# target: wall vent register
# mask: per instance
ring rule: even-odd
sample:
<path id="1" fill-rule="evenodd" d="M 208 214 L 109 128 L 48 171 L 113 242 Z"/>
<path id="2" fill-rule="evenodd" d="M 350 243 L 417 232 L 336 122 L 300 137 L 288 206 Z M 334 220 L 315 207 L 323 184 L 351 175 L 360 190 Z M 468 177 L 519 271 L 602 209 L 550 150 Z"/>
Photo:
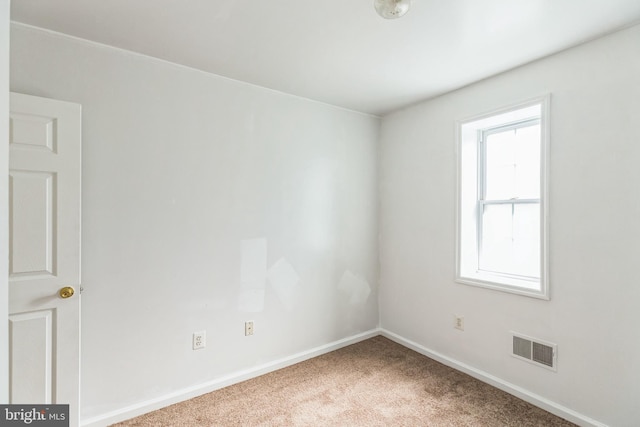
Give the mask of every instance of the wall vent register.
<path id="1" fill-rule="evenodd" d="M 546 368 L 556 371 L 556 367 L 557 345 L 533 338 L 518 334 L 512 333 L 512 340 L 513 346 L 512 355 L 515 357 Z"/>

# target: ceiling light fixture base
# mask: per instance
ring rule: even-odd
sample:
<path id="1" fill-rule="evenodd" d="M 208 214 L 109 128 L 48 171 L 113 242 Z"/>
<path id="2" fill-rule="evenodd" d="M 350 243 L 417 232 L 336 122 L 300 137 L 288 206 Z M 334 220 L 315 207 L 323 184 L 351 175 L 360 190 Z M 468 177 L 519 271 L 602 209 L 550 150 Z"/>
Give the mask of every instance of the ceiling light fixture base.
<path id="1" fill-rule="evenodd" d="M 411 0 L 374 0 L 374 7 L 377 13 L 382 17 L 386 19 L 395 19 L 400 17 L 404 15 L 409 9 L 411 4 Z"/>

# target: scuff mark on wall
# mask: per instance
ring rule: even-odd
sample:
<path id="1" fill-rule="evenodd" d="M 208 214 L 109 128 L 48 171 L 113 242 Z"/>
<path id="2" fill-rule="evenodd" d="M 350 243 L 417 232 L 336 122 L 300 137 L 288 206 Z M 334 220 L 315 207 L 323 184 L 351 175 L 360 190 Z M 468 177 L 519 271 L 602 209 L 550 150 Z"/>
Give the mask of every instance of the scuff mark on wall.
<path id="1" fill-rule="evenodd" d="M 349 296 L 349 304 L 354 305 L 361 305 L 366 302 L 371 292 L 371 288 L 368 282 L 363 278 L 353 273 L 349 270 L 346 270 L 339 281 L 338 290 Z"/>
<path id="2" fill-rule="evenodd" d="M 265 289 L 266 285 L 267 265 L 267 240 L 263 238 L 249 239 L 241 241 L 241 254 L 240 277 L 241 291 L 238 297 L 238 309 L 242 312 L 260 312 L 264 310 Z"/>
<path id="3" fill-rule="evenodd" d="M 239 294 L 238 301 L 238 310 L 241 312 L 255 313 L 256 312 L 262 312 L 264 309 L 265 289 L 254 289 L 252 290 L 244 290 Z"/>
<path id="4" fill-rule="evenodd" d="M 267 278 L 271 286 L 274 290 L 277 296 L 287 311 L 291 311 L 294 308 L 296 287 L 298 286 L 300 280 L 299 276 L 291 264 L 286 259 L 281 258 L 267 271 Z"/>

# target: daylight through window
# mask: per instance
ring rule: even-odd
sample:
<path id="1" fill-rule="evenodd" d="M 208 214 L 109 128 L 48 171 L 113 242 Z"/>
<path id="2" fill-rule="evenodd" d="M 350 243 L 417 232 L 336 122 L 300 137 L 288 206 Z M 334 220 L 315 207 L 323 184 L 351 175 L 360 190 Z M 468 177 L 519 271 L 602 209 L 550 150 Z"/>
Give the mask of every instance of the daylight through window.
<path id="1" fill-rule="evenodd" d="M 547 124 L 546 116 L 548 97 L 527 104 L 461 123 L 459 129 L 459 142 L 458 249 L 458 267 L 457 278 L 459 282 L 509 291 L 548 299 L 548 284 L 546 278 L 546 234 L 545 213 L 547 208 L 545 197 L 546 182 Z"/>

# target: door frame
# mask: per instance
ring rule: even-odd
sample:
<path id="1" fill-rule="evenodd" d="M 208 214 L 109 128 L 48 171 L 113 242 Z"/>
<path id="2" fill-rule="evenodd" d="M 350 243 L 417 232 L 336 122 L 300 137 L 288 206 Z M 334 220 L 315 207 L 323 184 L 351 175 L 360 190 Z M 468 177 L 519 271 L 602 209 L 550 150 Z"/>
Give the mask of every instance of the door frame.
<path id="1" fill-rule="evenodd" d="M 0 328 L 0 364 L 0 403 L 7 404 L 9 400 L 9 359 L 8 338 L 9 334 L 8 309 L 9 292 L 8 283 L 8 255 L 9 251 L 8 224 L 8 189 L 9 121 L 10 85 L 9 81 L 10 49 L 10 0 L 0 0 L 0 151 L 5 154 L 0 157 L 0 319 L 3 319 L 4 326 Z"/>

